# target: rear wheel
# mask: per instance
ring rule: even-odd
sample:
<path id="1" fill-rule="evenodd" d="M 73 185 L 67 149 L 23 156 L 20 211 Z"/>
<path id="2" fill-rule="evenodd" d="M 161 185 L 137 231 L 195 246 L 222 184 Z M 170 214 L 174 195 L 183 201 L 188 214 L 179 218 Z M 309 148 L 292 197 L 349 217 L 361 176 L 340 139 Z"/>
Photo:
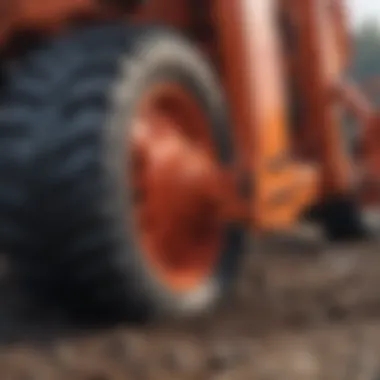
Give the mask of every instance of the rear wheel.
<path id="1" fill-rule="evenodd" d="M 55 295 L 60 295 L 75 312 L 127 316 L 158 314 L 184 315 L 201 312 L 213 305 L 227 292 L 235 277 L 244 246 L 245 231 L 242 226 L 228 224 L 222 218 L 220 206 L 223 168 L 235 159 L 224 100 L 212 71 L 206 62 L 191 45 L 173 32 L 158 29 L 111 25 L 76 31 L 33 53 L 23 75 L 37 71 L 43 73 L 38 90 L 31 87 L 29 97 L 39 97 L 39 107 L 29 122 L 38 131 L 34 154 L 35 167 L 32 206 L 37 219 L 34 227 L 39 237 L 40 249 L 36 255 L 21 254 L 20 268 L 34 268 L 23 272 L 23 277 L 34 290 L 39 285 L 56 284 Z"/>

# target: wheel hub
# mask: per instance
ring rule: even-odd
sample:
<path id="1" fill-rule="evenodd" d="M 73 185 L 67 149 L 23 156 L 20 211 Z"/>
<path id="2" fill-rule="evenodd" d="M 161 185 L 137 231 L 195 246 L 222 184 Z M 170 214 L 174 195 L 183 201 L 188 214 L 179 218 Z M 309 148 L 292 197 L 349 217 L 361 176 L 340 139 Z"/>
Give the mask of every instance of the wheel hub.
<path id="1" fill-rule="evenodd" d="M 223 221 L 222 214 L 222 172 L 219 163 L 208 147 L 206 136 L 194 134 L 195 138 L 189 136 L 188 121 L 204 128 L 204 132 L 210 130 L 206 120 L 201 112 L 187 109 L 194 103 L 187 103 L 188 98 L 178 98 L 178 92 L 174 96 L 177 103 L 175 117 L 166 108 L 144 107 L 145 112 L 137 117 L 133 128 L 134 160 L 134 181 L 136 192 L 136 207 L 139 232 L 146 258 L 166 284 L 177 290 L 186 290 L 197 285 L 214 270 L 220 251 Z M 189 120 L 187 111 L 199 116 Z M 183 118 L 178 117 L 182 108 Z"/>

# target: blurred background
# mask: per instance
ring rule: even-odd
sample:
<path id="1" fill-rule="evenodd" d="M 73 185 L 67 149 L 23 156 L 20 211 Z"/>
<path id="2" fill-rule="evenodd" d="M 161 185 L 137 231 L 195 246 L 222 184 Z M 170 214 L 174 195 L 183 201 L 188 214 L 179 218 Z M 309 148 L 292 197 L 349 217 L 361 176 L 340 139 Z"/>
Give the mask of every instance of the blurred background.
<path id="1" fill-rule="evenodd" d="M 369 19 L 380 20 L 380 4 L 378 1 L 370 0 L 349 0 L 349 4 L 351 13 L 351 19 L 353 27 L 358 27 L 364 22 Z"/>
<path id="2" fill-rule="evenodd" d="M 379 76 L 380 70 L 380 2 L 371 0 L 350 0 L 351 21 L 354 37 L 354 61 L 352 67 L 352 75 L 361 82 L 367 78 Z"/>

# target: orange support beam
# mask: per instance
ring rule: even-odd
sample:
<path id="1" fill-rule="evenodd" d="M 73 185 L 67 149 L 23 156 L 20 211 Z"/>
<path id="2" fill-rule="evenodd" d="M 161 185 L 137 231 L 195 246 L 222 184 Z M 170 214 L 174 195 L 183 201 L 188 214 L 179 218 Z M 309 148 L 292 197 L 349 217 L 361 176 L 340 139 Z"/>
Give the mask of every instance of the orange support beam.
<path id="1" fill-rule="evenodd" d="M 236 136 L 237 150 L 254 186 L 254 195 L 250 210 L 255 229 L 273 229 L 289 227 L 295 222 L 305 207 L 315 200 L 317 173 L 311 165 L 304 165 L 292 159 L 288 131 L 284 82 L 283 60 L 277 26 L 277 2 L 265 0 L 218 0 L 214 2 L 217 19 L 217 31 L 220 41 L 222 61 L 225 71 L 226 86 L 230 102 Z"/>

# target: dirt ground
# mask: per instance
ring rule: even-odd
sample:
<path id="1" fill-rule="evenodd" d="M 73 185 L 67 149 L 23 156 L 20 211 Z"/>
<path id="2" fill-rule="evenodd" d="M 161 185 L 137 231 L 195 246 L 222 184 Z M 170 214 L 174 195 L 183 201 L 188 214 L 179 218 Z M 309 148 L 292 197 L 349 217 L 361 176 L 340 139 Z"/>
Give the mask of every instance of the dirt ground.
<path id="1" fill-rule="evenodd" d="M 270 237 L 256 243 L 244 266 L 244 272 L 230 300 L 210 314 L 191 321 L 170 322 L 141 327 L 119 327 L 112 330 L 79 334 L 53 314 L 33 312 L 28 302 L 9 285 L 4 284 L 0 291 L 0 337 L 3 343 L 0 354 L 0 380 L 126 380 L 175 380 L 189 379 L 278 380 L 380 380 L 380 244 L 375 242 L 352 245 L 329 245 L 311 230 L 303 228 L 294 235 Z"/>

